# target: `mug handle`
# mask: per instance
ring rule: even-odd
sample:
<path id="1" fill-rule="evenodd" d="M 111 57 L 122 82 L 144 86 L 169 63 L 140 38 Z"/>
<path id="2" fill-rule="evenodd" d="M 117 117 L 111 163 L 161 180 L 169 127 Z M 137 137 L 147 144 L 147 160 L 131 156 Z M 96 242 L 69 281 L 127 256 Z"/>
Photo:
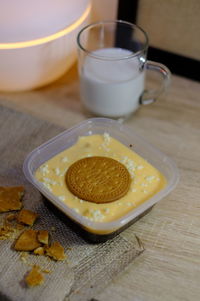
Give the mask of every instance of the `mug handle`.
<path id="1" fill-rule="evenodd" d="M 169 69 L 164 65 L 160 63 L 152 61 L 147 61 L 146 64 L 146 70 L 154 71 L 159 73 L 162 77 L 163 79 L 162 83 L 158 89 L 154 90 L 145 90 L 140 99 L 140 104 L 144 104 L 145 105 L 155 102 L 158 97 L 166 90 L 169 85 L 171 81 L 171 73 Z"/>

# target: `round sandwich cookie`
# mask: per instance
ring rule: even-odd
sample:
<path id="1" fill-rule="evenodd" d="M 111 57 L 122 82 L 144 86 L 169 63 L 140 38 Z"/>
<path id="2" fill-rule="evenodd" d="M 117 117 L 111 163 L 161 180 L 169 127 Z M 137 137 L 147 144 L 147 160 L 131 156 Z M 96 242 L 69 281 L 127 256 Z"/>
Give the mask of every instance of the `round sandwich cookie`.
<path id="1" fill-rule="evenodd" d="M 127 193 L 129 189 L 131 180 L 130 175 L 127 169 L 124 165 L 117 161 L 111 158 L 98 156 L 94 156 L 81 159 L 73 163 L 69 168 L 66 173 L 66 183 L 69 190 L 76 196 L 81 199 L 92 202 L 97 203 L 106 203 L 114 201 L 119 199 Z"/>

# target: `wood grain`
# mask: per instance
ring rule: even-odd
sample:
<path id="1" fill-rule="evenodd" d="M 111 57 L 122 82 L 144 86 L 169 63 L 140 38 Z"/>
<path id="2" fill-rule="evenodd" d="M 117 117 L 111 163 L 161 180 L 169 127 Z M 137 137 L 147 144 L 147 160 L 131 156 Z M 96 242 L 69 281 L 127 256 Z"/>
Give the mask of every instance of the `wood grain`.
<path id="1" fill-rule="evenodd" d="M 131 228 L 142 240 L 145 245 L 146 251 L 119 276 L 100 294 L 93 297 L 100 301 L 120 301 L 124 300 L 131 301 L 156 301 L 160 300 L 169 301 L 181 300 L 188 301 L 199 300 L 200 292 L 200 212 L 200 106 L 199 98 L 200 92 L 200 83 L 180 77 L 174 76 L 170 90 L 154 104 L 141 108 L 129 119 L 125 123 L 135 130 L 154 145 L 171 157 L 176 163 L 180 171 L 180 181 L 176 189 L 156 205 L 151 212 L 139 221 Z M 38 90 L 13 94 L 0 93 L 0 103 L 19 110 L 24 111 L 67 128 L 88 117 L 81 106 L 78 91 L 78 82 L 76 68 L 74 67 L 63 77 L 53 84 Z M 126 235 L 131 230 L 127 229 L 123 234 Z"/>

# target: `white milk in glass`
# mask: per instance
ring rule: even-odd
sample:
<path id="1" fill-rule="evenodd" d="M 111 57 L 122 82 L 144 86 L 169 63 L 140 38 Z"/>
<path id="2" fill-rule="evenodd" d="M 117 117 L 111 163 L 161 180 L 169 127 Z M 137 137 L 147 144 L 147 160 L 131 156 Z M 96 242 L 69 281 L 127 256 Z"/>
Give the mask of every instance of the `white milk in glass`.
<path id="1" fill-rule="evenodd" d="M 130 56 L 131 52 L 129 50 L 117 48 L 105 48 L 94 51 L 92 55 L 99 57 L 87 56 L 82 67 L 80 79 L 81 91 L 81 96 L 83 103 L 88 110 L 96 114 L 109 117 L 116 117 L 125 116 L 135 111 L 139 105 L 139 100 L 144 90 L 144 71 L 140 71 L 139 65 L 139 61 L 137 56 L 130 57 L 125 59 L 124 57 Z"/>

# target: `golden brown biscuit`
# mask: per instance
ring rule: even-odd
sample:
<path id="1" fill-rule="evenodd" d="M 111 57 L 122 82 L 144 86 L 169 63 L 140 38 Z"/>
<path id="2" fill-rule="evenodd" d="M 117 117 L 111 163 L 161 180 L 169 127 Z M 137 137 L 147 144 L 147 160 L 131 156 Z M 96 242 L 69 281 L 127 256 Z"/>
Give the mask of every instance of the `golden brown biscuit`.
<path id="1" fill-rule="evenodd" d="M 66 176 L 66 182 L 69 189 L 72 193 L 81 199 L 92 202 L 99 203 L 105 203 L 114 201 L 119 199 L 125 195 L 128 191 L 131 182 L 130 175 L 127 169 L 124 165 L 117 161 L 107 157 L 103 157 L 98 156 L 94 157 L 88 157 L 77 161 L 71 165 L 67 171 Z"/>
<path id="2" fill-rule="evenodd" d="M 38 231 L 30 229 L 29 230 L 25 230 L 19 237 L 16 242 L 14 246 L 14 249 L 18 251 L 31 251 L 41 246 L 42 245 L 38 242 L 37 237 Z"/>
<path id="3" fill-rule="evenodd" d="M 40 267 L 35 265 L 29 272 L 26 276 L 25 279 L 25 283 L 30 287 L 37 286 L 35 285 L 40 285 L 44 282 L 44 278 L 40 271 Z"/>
<path id="4" fill-rule="evenodd" d="M 40 230 L 39 229 L 37 238 L 39 242 L 43 244 L 48 245 L 49 237 L 48 231 L 44 230 Z"/>
<path id="5" fill-rule="evenodd" d="M 39 255 L 44 255 L 45 251 L 43 247 L 38 247 L 38 248 L 34 250 L 34 254 Z"/>
<path id="6" fill-rule="evenodd" d="M 38 216 L 38 214 L 29 210 L 25 209 L 22 209 L 19 213 L 17 217 L 18 222 L 21 223 L 32 226 L 34 223 Z"/>
<path id="7" fill-rule="evenodd" d="M 50 257 L 51 257 L 55 260 L 63 260 L 67 257 L 66 256 L 64 252 L 64 248 L 62 246 L 59 242 L 53 242 L 51 246 L 46 248 L 46 254 Z"/>
<path id="8" fill-rule="evenodd" d="M 21 200 L 24 193 L 24 187 L 22 186 L 18 186 L 14 187 L 0 187 L 0 212 L 5 212 L 15 210 L 20 210 L 22 206 L 22 204 Z"/>

